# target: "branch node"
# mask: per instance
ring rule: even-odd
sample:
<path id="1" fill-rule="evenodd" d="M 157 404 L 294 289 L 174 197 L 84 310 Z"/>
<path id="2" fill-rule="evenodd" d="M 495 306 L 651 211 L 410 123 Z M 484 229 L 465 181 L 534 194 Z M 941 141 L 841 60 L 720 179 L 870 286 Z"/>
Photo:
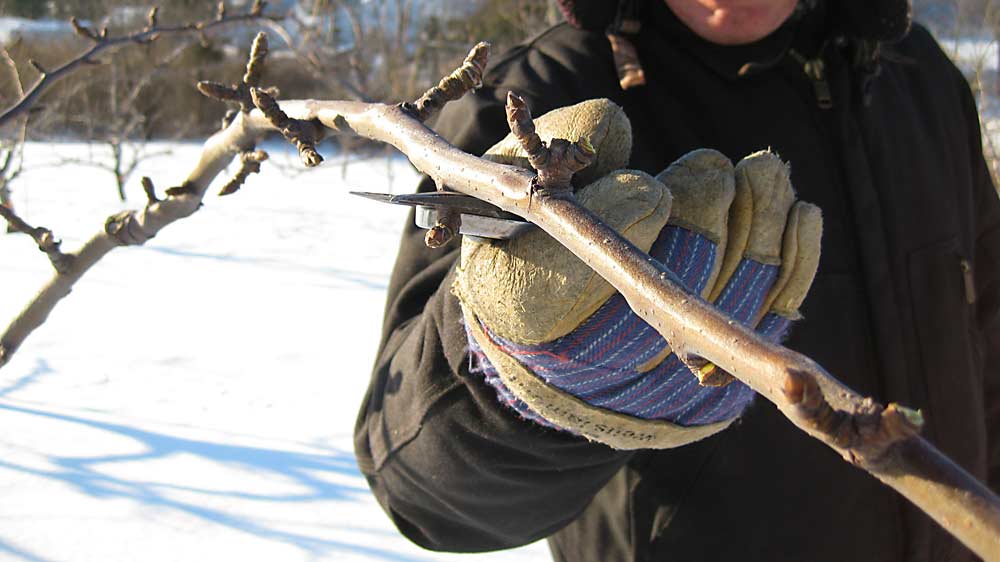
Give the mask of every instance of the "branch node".
<path id="1" fill-rule="evenodd" d="M 67 272 L 72 265 L 73 259 L 72 255 L 64 254 L 60 249 L 61 241 L 55 238 L 51 230 L 44 227 L 32 227 L 14 212 L 11 208 L 0 204 L 0 217 L 4 218 L 12 230 L 29 235 L 35 242 L 39 250 L 46 254 L 56 271 L 61 274 Z"/>
<path id="2" fill-rule="evenodd" d="M 169 188 L 164 192 L 171 197 L 175 197 L 194 194 L 195 192 L 194 186 L 192 183 L 185 181 L 182 185 L 174 187 Z"/>
<path id="3" fill-rule="evenodd" d="M 784 395 L 793 406 L 806 426 L 819 432 L 841 449 L 845 459 L 854 464 L 873 467 L 887 457 L 887 453 L 897 444 L 919 434 L 924 421 L 920 411 L 906 408 L 893 403 L 885 407 L 866 399 L 859 411 L 852 413 L 834 409 L 827 401 L 814 377 L 807 373 L 792 370 L 787 374 L 782 391 Z"/>
<path id="4" fill-rule="evenodd" d="M 403 108 L 415 118 L 422 122 L 441 109 L 446 103 L 459 99 L 468 91 L 477 89 L 482 86 L 482 80 L 489 54 L 490 44 L 486 42 L 481 42 L 475 45 L 464 60 L 461 66 L 445 77 L 434 87 L 423 94 L 416 102 L 403 104 Z"/>
<path id="5" fill-rule="evenodd" d="M 157 19 L 159 11 L 159 5 L 153 5 L 150 10 L 147 16 L 147 22 L 146 31 L 151 30 L 157 26 Z"/>
<path id="6" fill-rule="evenodd" d="M 102 38 L 97 35 L 93 30 L 79 22 L 79 20 L 74 16 L 70 17 L 70 22 L 76 34 L 80 36 L 88 39 L 94 42 L 101 42 Z"/>
<path id="7" fill-rule="evenodd" d="M 28 61 L 31 66 L 44 77 L 44 76 L 48 75 L 48 71 L 37 61 L 33 59 L 29 59 Z"/>
<path id="8" fill-rule="evenodd" d="M 531 114 L 524 99 L 512 91 L 508 93 L 506 108 L 508 124 L 513 134 L 527 154 L 528 162 L 538 172 L 538 180 L 533 186 L 540 191 L 551 196 L 572 192 L 571 181 L 573 174 L 585 168 L 593 162 L 597 153 L 587 137 L 583 137 L 574 142 L 563 139 L 552 139 L 548 146 L 537 134 Z"/>
<path id="9" fill-rule="evenodd" d="M 140 225 L 135 211 L 124 211 L 109 217 L 105 223 L 105 232 L 114 239 L 117 244 L 122 246 L 141 245 L 153 237 L 153 235 L 146 232 Z"/>
<path id="10" fill-rule="evenodd" d="M 147 198 L 148 205 L 152 205 L 161 201 L 156 194 L 154 185 L 151 179 L 147 176 L 143 176 L 141 179 L 141 184 L 145 194 Z"/>
<path id="11" fill-rule="evenodd" d="M 241 165 L 235 176 L 225 185 L 219 193 L 220 197 L 232 194 L 239 190 L 246 181 L 250 174 L 260 172 L 262 162 L 268 160 L 268 154 L 262 150 L 248 151 L 241 153 Z"/>
<path id="12" fill-rule="evenodd" d="M 306 167 L 315 167 L 323 161 L 323 157 L 317 152 L 315 144 L 322 139 L 322 126 L 308 120 L 291 119 L 283 112 L 275 99 L 266 91 L 259 88 L 251 88 L 250 93 L 254 104 L 265 116 L 274 127 L 278 129 L 286 139 L 297 147 L 301 160 Z"/>
<path id="13" fill-rule="evenodd" d="M 919 434 L 924 424 L 924 418 L 921 410 L 914 410 L 891 402 L 881 413 L 881 423 L 887 438 L 895 440 L 902 440 Z"/>
<path id="14" fill-rule="evenodd" d="M 221 129 L 225 129 L 232 124 L 232 123 L 240 113 L 240 111 L 236 109 L 229 109 L 225 114 L 222 119 L 221 124 Z"/>
<path id="15" fill-rule="evenodd" d="M 458 210 L 449 208 L 442 207 L 438 209 L 438 219 L 436 224 L 426 232 L 424 241 L 426 246 L 433 249 L 440 248 L 449 242 L 460 232 L 461 224 L 461 214 Z"/>

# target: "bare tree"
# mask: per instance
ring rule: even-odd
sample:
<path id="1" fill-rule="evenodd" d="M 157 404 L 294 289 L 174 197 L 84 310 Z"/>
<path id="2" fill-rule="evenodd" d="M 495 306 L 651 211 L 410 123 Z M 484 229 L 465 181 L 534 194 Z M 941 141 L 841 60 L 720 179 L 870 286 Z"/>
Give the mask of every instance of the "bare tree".
<path id="1" fill-rule="evenodd" d="M 13 210 L 13 201 L 10 185 L 23 172 L 24 152 L 24 146 L 26 139 L 28 120 L 27 115 L 14 125 L 16 130 L 13 134 L 0 136 L 0 206 Z M 6 47 L 0 47 L 0 57 L 11 75 L 10 83 L 14 85 L 18 96 L 23 96 L 24 92 L 19 71 L 16 64 Z M 12 226 L 8 224 L 7 233 L 17 232 Z"/>
<path id="2" fill-rule="evenodd" d="M 121 201 L 126 199 L 125 186 L 143 161 L 170 153 L 169 149 L 157 150 L 151 146 L 152 121 L 168 108 L 176 114 L 165 95 L 155 92 L 155 86 L 162 81 L 164 72 L 193 46 L 199 42 L 188 37 L 159 57 L 147 45 L 139 57 L 117 57 L 98 72 L 90 73 L 90 80 L 81 82 L 78 95 L 69 98 L 80 108 L 69 115 L 90 142 L 105 148 L 110 158 L 92 158 L 88 159 L 62 158 L 53 165 L 80 164 L 98 167 L 112 175 Z M 188 112 L 175 121 L 166 140 L 180 137 L 193 128 L 198 115 Z M 184 73 L 193 82 L 193 72 Z M 94 83 L 99 84 L 99 88 L 87 87 Z"/>

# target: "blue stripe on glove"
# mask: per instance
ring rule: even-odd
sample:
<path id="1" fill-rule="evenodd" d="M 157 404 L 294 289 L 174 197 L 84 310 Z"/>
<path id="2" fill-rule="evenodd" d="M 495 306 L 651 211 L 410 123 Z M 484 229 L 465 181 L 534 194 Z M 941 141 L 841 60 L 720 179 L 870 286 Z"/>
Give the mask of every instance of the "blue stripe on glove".
<path id="1" fill-rule="evenodd" d="M 620 294 L 616 294 L 572 332 L 556 340 L 538 345 L 522 345 L 502 338 L 482 324 L 483 331 L 493 344 L 551 385 L 593 405 L 644 419 L 661 419 L 683 426 L 705 425 L 730 419 L 740 414 L 751 403 L 755 393 L 738 380 L 722 388 L 701 386 L 691 372 L 674 354 L 646 373 L 636 368 L 652 360 L 667 344 L 657 332 L 633 312 Z M 670 224 L 662 231 L 649 253 L 677 274 L 686 288 L 699 295 L 708 283 L 717 250 L 716 243 L 696 233 Z M 746 326 L 756 317 L 777 277 L 779 267 L 744 258 L 715 303 L 721 310 Z M 483 374 L 485 381 L 497 390 L 498 398 L 525 418 L 548 427 L 555 427 L 511 393 L 470 333 L 470 372 Z M 769 312 L 757 330 L 776 342 L 788 332 L 790 320 Z"/>

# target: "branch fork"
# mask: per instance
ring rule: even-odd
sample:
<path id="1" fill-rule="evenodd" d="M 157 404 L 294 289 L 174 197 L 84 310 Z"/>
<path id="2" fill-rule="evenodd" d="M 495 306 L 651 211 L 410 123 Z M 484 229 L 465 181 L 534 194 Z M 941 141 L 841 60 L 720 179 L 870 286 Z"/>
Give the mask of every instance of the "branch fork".
<path id="1" fill-rule="evenodd" d="M 564 139 L 552 139 L 548 146 L 537 134 L 531 114 L 524 99 L 511 90 L 507 95 L 506 110 L 507 122 L 513 134 L 527 153 L 529 163 L 537 172 L 537 180 L 533 185 L 532 191 L 552 195 L 568 194 L 572 192 L 571 179 L 574 174 L 590 165 L 596 157 L 596 152 L 588 137 L 583 137 L 574 142 Z"/>
<path id="2" fill-rule="evenodd" d="M 238 103 L 243 113 L 248 113 L 256 107 L 252 94 L 252 90 L 259 87 L 263 74 L 264 65 L 269 51 L 269 47 L 266 34 L 260 31 L 255 38 L 251 47 L 249 59 L 246 66 L 246 70 L 240 82 L 230 86 L 210 81 L 202 81 L 197 84 L 198 91 L 208 97 L 222 101 L 233 101 Z M 273 95 L 277 95 L 276 89 Z"/>

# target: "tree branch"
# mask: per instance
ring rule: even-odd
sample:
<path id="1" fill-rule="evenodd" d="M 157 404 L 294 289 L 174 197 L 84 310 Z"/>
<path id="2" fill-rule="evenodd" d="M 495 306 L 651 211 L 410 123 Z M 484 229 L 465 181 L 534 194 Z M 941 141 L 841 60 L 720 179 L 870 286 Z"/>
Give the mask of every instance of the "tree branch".
<path id="1" fill-rule="evenodd" d="M 34 239 L 40 251 L 44 252 L 49 258 L 57 273 L 62 274 L 70 270 L 73 263 L 73 256 L 63 253 L 60 249 L 61 241 L 57 240 L 50 229 L 42 227 L 32 227 L 22 219 L 9 207 L 0 204 L 0 217 L 6 220 L 12 231 L 26 233 Z"/>
<path id="2" fill-rule="evenodd" d="M 922 422 L 917 413 L 894 404 L 885 407 L 848 389 L 809 358 L 763 339 L 752 330 L 732 321 L 698 296 L 685 290 L 671 271 L 624 239 L 583 206 L 566 189 L 539 189 L 539 176 L 531 171 L 484 160 L 453 147 L 421 122 L 409 106 L 358 102 L 302 100 L 281 102 L 278 109 L 286 118 L 332 132 L 352 134 L 391 144 L 409 157 L 414 166 L 440 185 L 474 196 L 530 220 L 549 233 L 618 289 L 638 315 L 656 329 L 679 355 L 701 356 L 745 382 L 762 396 L 774 403 L 795 425 L 904 495 L 988 562 L 1000 562 L 1000 500 L 992 492 L 917 434 Z M 110 218 L 105 228 L 75 253 L 71 270 L 55 275 L 0 337 L 1 366 L 89 268 L 118 245 L 143 242 L 168 224 L 195 211 L 213 178 L 238 154 L 249 152 L 261 136 L 284 126 L 259 108 L 237 113 L 227 127 L 206 140 L 201 157 L 180 190 L 161 202 L 152 197 L 144 210 L 121 213 Z M 533 127 L 515 99 L 508 111 L 515 114 L 514 123 L 523 133 Z"/>
<path id="3" fill-rule="evenodd" d="M 263 10 L 267 3 L 262 0 L 255 0 L 249 12 L 235 15 L 221 14 L 214 19 L 171 26 L 162 26 L 157 23 L 157 9 L 151 10 L 146 27 L 142 30 L 118 37 L 109 37 L 106 28 L 98 33 L 81 24 L 73 17 L 71 21 L 77 33 L 91 41 L 92 45 L 72 59 L 51 70 L 45 69 L 35 61 L 29 61 L 41 75 L 31 87 L 12 105 L 0 113 L 0 127 L 26 111 L 31 107 L 44 90 L 82 65 L 94 64 L 96 55 L 106 50 L 128 44 L 141 44 L 151 42 L 164 35 L 195 32 L 202 33 L 217 27 L 233 23 L 251 21 L 262 18 L 269 19 L 281 19 L 274 16 L 263 15 Z"/>

